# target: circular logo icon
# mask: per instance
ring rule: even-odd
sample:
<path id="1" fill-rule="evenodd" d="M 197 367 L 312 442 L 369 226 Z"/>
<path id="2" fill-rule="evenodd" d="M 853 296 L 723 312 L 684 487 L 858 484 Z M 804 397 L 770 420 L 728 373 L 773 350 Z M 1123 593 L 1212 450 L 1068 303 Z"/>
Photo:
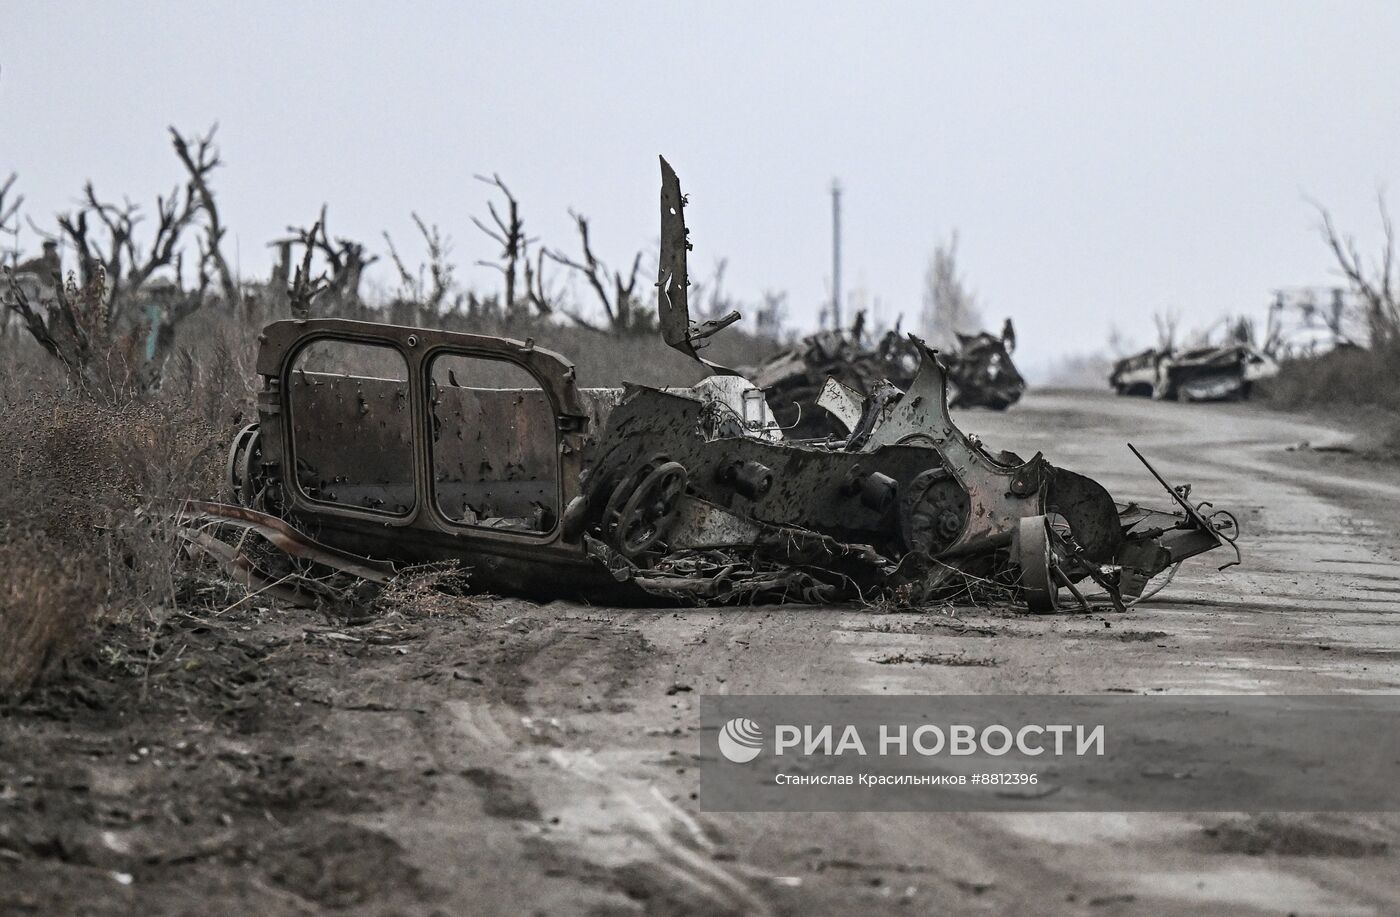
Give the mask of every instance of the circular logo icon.
<path id="1" fill-rule="evenodd" d="M 761 729 L 755 721 L 745 718 L 735 718 L 730 720 L 723 726 L 718 735 L 718 743 L 720 751 L 725 758 L 734 763 L 748 763 L 758 756 L 763 749 L 763 741 Z"/>

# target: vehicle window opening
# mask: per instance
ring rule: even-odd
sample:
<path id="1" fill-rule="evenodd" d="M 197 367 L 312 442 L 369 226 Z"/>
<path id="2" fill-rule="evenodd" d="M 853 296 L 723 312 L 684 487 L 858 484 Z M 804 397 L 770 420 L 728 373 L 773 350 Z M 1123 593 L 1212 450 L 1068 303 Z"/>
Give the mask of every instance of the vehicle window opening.
<path id="1" fill-rule="evenodd" d="M 429 369 L 434 493 L 439 510 L 450 520 L 468 526 L 544 534 L 555 529 L 559 512 L 559 457 L 554 409 L 543 387 L 527 369 L 504 360 L 451 354 L 434 358 Z"/>
<path id="2" fill-rule="evenodd" d="M 287 380 L 297 485 L 312 500 L 399 516 L 407 515 L 416 504 L 411 413 L 407 366 L 401 354 L 393 347 L 343 340 L 318 340 L 297 353 Z"/>

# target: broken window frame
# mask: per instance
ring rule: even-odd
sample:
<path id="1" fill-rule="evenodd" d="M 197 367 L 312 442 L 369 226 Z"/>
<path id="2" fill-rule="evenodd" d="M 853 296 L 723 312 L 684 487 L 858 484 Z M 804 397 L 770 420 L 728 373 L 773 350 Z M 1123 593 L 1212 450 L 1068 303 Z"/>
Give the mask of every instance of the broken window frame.
<path id="1" fill-rule="evenodd" d="M 576 383 L 574 364 L 558 353 L 534 346 L 533 341 L 342 319 L 281 320 L 264 326 L 255 369 L 264 382 L 258 400 L 260 465 L 267 480 L 284 481 L 281 469 L 293 456 L 288 379 L 298 353 L 309 343 L 334 340 L 393 346 L 406 359 L 414 435 L 413 461 L 416 504 L 409 516 L 397 516 L 311 499 L 295 486 L 283 486 L 272 502 L 283 501 L 278 512 L 308 524 L 315 530 L 334 529 L 345 535 L 357 532 L 358 553 L 388 558 L 437 545 L 444 553 L 461 551 L 461 546 L 495 544 L 506 550 L 513 545 L 526 552 L 517 556 L 536 570 L 573 571 L 580 575 L 594 567 L 576 533 L 567 532 L 569 508 L 579 494 L 583 450 L 591 421 Z M 432 468 L 428 364 L 435 355 L 448 352 L 511 362 L 525 369 L 539 382 L 553 408 L 559 457 L 559 511 L 555 526 L 548 534 L 479 527 L 453 522 L 428 498 Z M 357 524 L 375 522 L 374 528 Z"/>
<path id="2" fill-rule="evenodd" d="M 407 388 L 410 468 L 409 480 L 412 485 L 412 501 L 403 513 L 318 498 L 308 493 L 302 485 L 298 474 L 294 473 L 287 477 L 296 499 L 315 507 L 318 512 L 325 512 L 357 518 L 371 518 L 387 524 L 404 524 L 416 516 L 421 508 L 423 491 L 417 474 L 418 428 L 413 407 L 414 395 L 412 363 L 408 355 L 393 341 L 370 335 L 348 335 L 330 331 L 310 336 L 287 353 L 279 379 L 282 389 L 287 392 L 286 405 L 286 419 L 283 435 L 290 467 L 295 468 L 297 459 L 297 442 L 295 410 L 292 385 L 293 374 L 299 371 L 297 363 L 308 350 L 320 344 L 337 343 L 392 351 L 400 359 L 404 378 L 400 380 L 387 380 L 401 383 Z M 325 373 L 348 378 L 378 378 L 374 377 L 358 377 L 349 373 Z"/>
<path id="3" fill-rule="evenodd" d="M 550 386 L 526 363 L 496 349 L 486 350 L 445 344 L 428 349 L 424 354 L 421 362 L 424 387 L 424 441 L 428 463 L 428 501 L 434 515 L 453 530 L 464 530 L 472 533 L 485 531 L 511 536 L 523 542 L 549 542 L 560 530 L 565 503 L 563 455 L 563 443 L 560 426 L 561 406 Z M 551 469 L 554 475 L 553 525 L 547 530 L 527 530 L 492 527 L 454 519 L 443 510 L 437 482 L 437 444 L 433 437 L 432 423 L 433 417 L 432 393 L 434 368 L 438 361 L 450 357 L 461 357 L 511 365 L 525 372 L 543 392 L 550 409 L 553 436 L 552 447 L 554 458 Z M 470 390 L 477 386 L 463 386 Z"/>

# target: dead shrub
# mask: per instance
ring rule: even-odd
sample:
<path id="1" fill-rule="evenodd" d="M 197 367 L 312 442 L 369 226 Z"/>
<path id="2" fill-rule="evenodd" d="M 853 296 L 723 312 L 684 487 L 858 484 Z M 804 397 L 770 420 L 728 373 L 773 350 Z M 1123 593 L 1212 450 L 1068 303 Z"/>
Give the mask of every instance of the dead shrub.
<path id="1" fill-rule="evenodd" d="M 1282 362 L 1278 376 L 1258 383 L 1261 392 L 1270 404 L 1285 408 L 1316 407 L 1343 405 L 1362 407 L 1400 408 L 1400 342 L 1381 345 L 1373 349 L 1340 348 L 1319 356 L 1292 358 Z"/>
<path id="2" fill-rule="evenodd" d="M 105 592 L 99 577 L 86 564 L 87 559 L 40 536 L 0 545 L 0 568 L 7 572 L 0 580 L 0 698 L 22 694 L 61 660 L 89 632 L 92 621 L 102 618 Z"/>
<path id="3" fill-rule="evenodd" d="M 1320 356 L 1296 358 L 1283 361 L 1278 376 L 1258 383 L 1258 392 L 1268 404 L 1281 409 L 1327 411 L 1336 419 L 1340 416 L 1365 433 L 1363 440 L 1367 451 L 1375 451 L 1377 457 L 1392 456 L 1400 452 L 1400 338 L 1370 349 L 1341 348 Z"/>
<path id="4" fill-rule="evenodd" d="M 456 560 L 415 566 L 404 569 L 384 586 L 375 602 L 375 608 L 382 614 L 400 614 L 411 616 L 465 615 L 475 617 L 479 612 L 479 603 L 468 596 L 469 572 Z"/>
<path id="5" fill-rule="evenodd" d="M 7 385 L 0 401 L 0 421 L 7 434 L 0 438 L 0 568 L 5 570 L 0 602 L 0 697 L 20 695 L 105 624 L 120 619 L 149 625 L 174 606 L 183 574 L 179 546 L 169 509 L 181 498 L 217 494 L 229 429 L 201 416 L 204 404 L 200 398 L 148 397 L 119 402 L 95 399 L 63 378 L 41 376 L 39 384 L 22 393 Z"/>

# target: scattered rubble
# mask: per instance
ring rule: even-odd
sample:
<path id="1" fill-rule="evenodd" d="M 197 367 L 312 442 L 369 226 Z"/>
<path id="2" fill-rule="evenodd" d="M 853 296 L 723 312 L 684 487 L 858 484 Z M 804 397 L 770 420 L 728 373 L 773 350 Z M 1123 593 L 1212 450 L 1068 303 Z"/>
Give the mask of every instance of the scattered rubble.
<path id="1" fill-rule="evenodd" d="M 863 392 L 829 378 L 814 401 L 841 433 L 823 438 L 797 439 L 776 420 L 763 387 L 700 356 L 708 339 L 739 316 L 698 325 L 688 318 L 684 198 L 674 171 L 662 160 L 659 326 L 667 343 L 707 365 L 714 373 L 692 387 L 581 389 L 568 359 L 525 340 L 332 319 L 274 321 L 260 336 L 258 423 L 238 434 L 228 460 L 228 483 L 240 506 L 190 504 L 185 511 L 185 538 L 250 587 L 297 601 L 355 602 L 355 589 L 385 581 L 396 565 L 458 560 L 469 566 L 473 589 L 625 602 L 665 600 L 682 603 L 894 601 L 910 604 L 982 596 L 1053 612 L 1063 589 L 1088 609 L 1080 584 L 1091 580 L 1120 611 L 1142 596 L 1150 580 L 1195 555 L 1235 543 L 1235 517 L 1189 500 L 1189 487 L 1172 488 L 1142 459 L 1176 504 L 1170 511 L 1117 504 L 1099 483 L 1046 461 L 990 449 L 958 428 L 948 413 L 955 375 L 936 352 L 911 335 L 889 345 L 910 366 L 907 383 L 874 378 Z M 1008 336 L 965 341 L 962 361 L 983 373 L 1004 353 Z"/>

